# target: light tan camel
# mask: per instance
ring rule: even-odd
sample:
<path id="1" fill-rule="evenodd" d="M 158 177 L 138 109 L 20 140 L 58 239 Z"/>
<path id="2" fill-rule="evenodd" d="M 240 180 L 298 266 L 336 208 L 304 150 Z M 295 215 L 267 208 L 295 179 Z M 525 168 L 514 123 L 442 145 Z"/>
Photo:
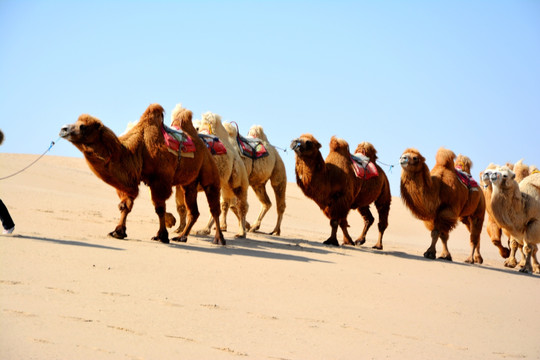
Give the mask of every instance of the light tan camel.
<path id="1" fill-rule="evenodd" d="M 255 159 L 243 155 L 240 150 L 235 140 L 235 148 L 240 154 L 247 171 L 249 183 L 261 204 L 261 209 L 257 219 L 252 226 L 247 225 L 251 233 L 259 230 L 261 225 L 262 220 L 272 205 L 266 190 L 266 185 L 269 180 L 274 192 L 276 200 L 277 221 L 275 226 L 270 235 L 280 235 L 283 216 L 286 206 L 286 188 L 287 182 L 285 166 L 281 157 L 276 149 L 269 141 L 261 125 L 253 125 L 248 132 L 248 138 L 260 139 L 268 152 L 267 156 Z M 238 134 L 237 127 L 230 123 L 224 121 L 223 125 L 232 139 L 237 139 Z"/>
<path id="2" fill-rule="evenodd" d="M 247 228 L 246 219 L 248 208 L 247 193 L 249 185 L 247 172 L 244 164 L 238 152 L 235 147 L 235 140 L 231 139 L 227 131 L 223 126 L 220 115 L 209 112 L 203 114 L 199 124 L 199 132 L 217 136 L 221 141 L 227 150 L 227 154 L 220 159 L 218 166 L 220 172 L 223 176 L 221 194 L 221 212 L 220 225 L 222 230 L 227 230 L 227 223 L 226 219 L 229 207 L 237 217 L 239 222 L 239 228 L 236 237 L 245 237 Z M 212 218 L 203 232 L 209 233 L 214 220 Z"/>
<path id="3" fill-rule="evenodd" d="M 490 178 L 493 188 L 491 199 L 491 205 L 494 217 L 501 226 L 509 231 L 512 236 L 524 244 L 524 252 L 526 255 L 525 266 L 519 271 L 528 272 L 540 273 L 540 265 L 536 257 L 537 249 L 537 244 L 540 243 L 540 173 L 533 174 L 525 178 L 518 184 L 515 179 L 515 173 L 506 166 L 497 169 L 491 173 Z"/>

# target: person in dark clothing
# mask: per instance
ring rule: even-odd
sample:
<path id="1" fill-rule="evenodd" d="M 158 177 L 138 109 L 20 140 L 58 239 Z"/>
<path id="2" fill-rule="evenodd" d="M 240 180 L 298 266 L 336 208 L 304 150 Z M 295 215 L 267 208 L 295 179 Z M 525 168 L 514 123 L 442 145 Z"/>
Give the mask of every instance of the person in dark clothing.
<path id="1" fill-rule="evenodd" d="M 15 225 L 6 206 L 4 204 L 2 200 L 0 198 L 0 219 L 2 223 L 3 229 L 3 234 L 11 234 L 14 230 Z M 2 131 L 0 129 L 0 145 L 2 144 L 4 139 L 4 135 Z"/>

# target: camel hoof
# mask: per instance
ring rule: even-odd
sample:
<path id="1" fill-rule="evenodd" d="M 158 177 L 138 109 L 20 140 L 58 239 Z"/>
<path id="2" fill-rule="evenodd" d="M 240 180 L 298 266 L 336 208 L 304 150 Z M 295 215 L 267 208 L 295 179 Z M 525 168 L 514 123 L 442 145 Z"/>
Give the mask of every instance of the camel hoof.
<path id="1" fill-rule="evenodd" d="M 268 234 L 270 235 L 280 236 L 280 229 L 275 229 L 270 233 Z"/>
<path id="2" fill-rule="evenodd" d="M 127 237 L 127 234 L 122 230 L 114 230 L 114 231 L 109 233 L 108 236 L 118 239 L 123 239 Z"/>
<path id="3" fill-rule="evenodd" d="M 484 263 L 483 262 L 483 258 L 480 256 L 476 256 L 474 259 L 475 263 L 480 264 Z"/>
<path id="4" fill-rule="evenodd" d="M 246 234 L 245 233 L 243 234 L 237 234 L 236 233 L 235 238 L 246 238 Z"/>
<path id="5" fill-rule="evenodd" d="M 169 244 L 169 240 L 168 237 L 162 237 L 156 236 L 151 238 L 153 239 L 151 240 L 155 241 L 159 241 L 165 244 Z"/>
<path id="6" fill-rule="evenodd" d="M 194 233 L 197 235 L 208 235 L 210 234 L 210 230 L 204 229 L 200 229 L 202 230 L 198 230 Z"/>
<path id="7" fill-rule="evenodd" d="M 224 238 L 222 237 L 217 237 L 219 238 L 214 238 L 213 243 L 214 245 L 218 245 L 225 246 L 226 244 L 226 242 Z"/>
<path id="8" fill-rule="evenodd" d="M 426 258 L 431 259 L 435 259 L 436 257 L 436 255 L 434 251 L 431 251 L 429 250 L 427 251 L 422 255 Z"/>
<path id="9" fill-rule="evenodd" d="M 515 260 L 511 261 L 513 260 L 508 260 L 504 262 L 504 266 L 510 268 L 515 268 L 517 266 L 517 262 Z"/>
<path id="10" fill-rule="evenodd" d="M 375 245 L 371 248 L 378 250 L 383 250 L 383 246 L 381 245 Z"/>
<path id="11" fill-rule="evenodd" d="M 180 237 L 175 237 L 171 239 L 172 241 L 185 243 L 186 241 L 187 243 L 187 236 L 178 236 Z"/>
<path id="12" fill-rule="evenodd" d="M 529 271 L 526 267 L 522 267 L 519 271 L 519 272 L 524 273 L 529 273 Z"/>
<path id="13" fill-rule="evenodd" d="M 440 259 L 448 261 L 452 261 L 452 258 L 450 254 L 449 254 L 445 256 L 441 256 L 437 259 Z M 472 259 L 471 262 L 472 264 Z"/>
<path id="14" fill-rule="evenodd" d="M 366 240 L 365 238 L 361 238 L 363 239 L 359 239 L 355 241 L 356 246 L 357 245 L 361 245 L 365 244 Z"/>
<path id="15" fill-rule="evenodd" d="M 324 245 L 329 245 L 339 247 L 339 244 L 337 240 L 335 239 L 330 238 L 323 242 Z"/>

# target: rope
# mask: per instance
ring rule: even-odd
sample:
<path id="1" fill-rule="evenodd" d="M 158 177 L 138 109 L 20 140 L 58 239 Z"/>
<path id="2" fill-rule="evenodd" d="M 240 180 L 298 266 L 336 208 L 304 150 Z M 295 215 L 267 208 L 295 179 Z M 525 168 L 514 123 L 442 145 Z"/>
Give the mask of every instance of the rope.
<path id="1" fill-rule="evenodd" d="M 392 173 L 392 168 L 395 166 L 393 165 L 386 164 L 378 160 L 377 159 L 377 163 L 378 163 L 385 166 L 389 167 L 389 173 Z"/>
<path id="2" fill-rule="evenodd" d="M 51 150 L 51 149 L 55 144 L 54 140 L 53 142 L 52 140 L 51 143 L 47 150 L 43 153 L 35 160 L 27 166 L 24 168 L 10 175 L 0 178 L 0 182 L 2 180 L 4 180 L 19 174 L 20 173 L 21 173 L 33 165 L 44 156 L 47 155 L 45 154 Z M 57 141 L 60 139 L 59 137 Z"/>

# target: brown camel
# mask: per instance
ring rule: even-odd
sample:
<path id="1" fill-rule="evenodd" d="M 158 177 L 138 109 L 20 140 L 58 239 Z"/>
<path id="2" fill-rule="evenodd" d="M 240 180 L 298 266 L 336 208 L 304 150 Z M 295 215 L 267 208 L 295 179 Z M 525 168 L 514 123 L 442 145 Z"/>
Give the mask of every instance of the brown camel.
<path id="1" fill-rule="evenodd" d="M 248 139 L 259 139 L 262 143 L 268 152 L 267 156 L 255 159 L 243 155 L 237 145 L 235 147 L 240 154 L 247 171 L 249 183 L 261 204 L 261 209 L 255 223 L 251 226 L 247 225 L 250 232 L 255 232 L 259 230 L 261 225 L 262 220 L 272 205 L 266 190 L 266 185 L 269 180 L 274 191 L 277 208 L 277 221 L 275 226 L 270 234 L 279 236 L 281 232 L 281 225 L 286 205 L 285 201 L 287 180 L 285 166 L 281 157 L 275 147 L 271 145 L 261 125 L 253 125 L 248 132 Z M 238 135 L 237 127 L 230 123 L 226 122 L 222 124 L 232 138 L 236 139 Z"/>
<path id="2" fill-rule="evenodd" d="M 464 262 L 471 263 L 483 263 L 480 251 L 480 238 L 485 212 L 485 203 L 482 191 L 478 186 L 469 188 L 459 181 L 454 164 L 455 155 L 452 151 L 441 148 L 436 155 L 436 163 L 431 172 L 425 162 L 425 158 L 416 149 L 408 148 L 402 155 L 400 159 L 402 170 L 400 185 L 402 199 L 405 204 L 418 219 L 423 220 L 425 225 L 431 232 L 431 245 L 424 254 L 425 258 L 435 259 L 437 242 L 440 236 L 443 245 L 443 249 L 440 258 L 451 261 L 452 258 L 447 246 L 450 231 L 456 226 L 458 220 L 465 224 L 470 232 L 471 254 Z"/>
<path id="3" fill-rule="evenodd" d="M 203 142 L 199 139 L 191 121 L 192 112 L 188 110 L 180 113 L 182 128 L 194 141 L 197 150 L 193 158 L 179 158 L 168 150 L 163 136 L 163 108 L 158 104 L 152 104 L 145 111 L 137 124 L 125 134 L 118 137 L 98 119 L 86 114 L 80 116 L 76 123 L 64 126 L 60 132 L 60 136 L 73 143 L 83 154 L 91 170 L 102 180 L 115 188 L 120 199 L 119 209 L 121 213 L 119 224 L 109 235 L 121 239 L 126 237 L 126 220 L 139 193 L 139 185 L 141 181 L 150 187 L 152 201 L 159 219 L 159 230 L 153 240 L 169 243 L 168 234 L 165 224 L 166 201 L 172 193 L 172 186 L 182 185 L 186 193 L 189 215 L 189 221 L 183 233 L 173 240 L 185 241 L 194 223 L 199 215 L 196 198 L 198 185 L 203 186 L 213 216 L 219 219 L 219 177 L 214 162 L 204 160 L 211 156 Z M 225 244 L 222 233 L 216 228 L 214 243 Z"/>
<path id="4" fill-rule="evenodd" d="M 388 216 L 391 198 L 389 183 L 382 169 L 377 167 L 379 175 L 366 180 L 356 176 L 347 142 L 334 136 L 330 142 L 330 151 L 325 161 L 320 152 L 321 144 L 310 134 L 304 134 L 292 141 L 291 146 L 296 155 L 296 163 L 295 170 L 297 183 L 307 197 L 315 201 L 324 213 L 330 220 L 331 234 L 324 244 L 339 246 L 337 239 L 337 230 L 339 225 L 343 233 L 343 245 L 359 245 L 365 242 L 365 234 L 373 221 L 370 220 L 369 204 L 374 202 L 379 214 L 379 235 L 377 243 L 373 248 L 378 249 L 383 249 L 382 238 L 388 224 Z M 357 209 L 363 217 L 366 223 L 362 234 L 354 243 L 349 235 L 347 217 L 350 209 Z"/>
<path id="5" fill-rule="evenodd" d="M 519 271 L 528 272 L 540 273 L 540 265 L 536 257 L 537 249 L 537 244 L 540 243 L 540 173 L 531 174 L 524 179 L 518 184 L 515 180 L 515 173 L 506 166 L 502 166 L 491 173 L 490 178 L 493 188 L 491 200 L 491 204 L 494 217 L 499 224 L 505 229 L 509 231 L 513 238 L 523 243 L 524 247 L 523 251 L 526 255 L 525 266 Z"/>

